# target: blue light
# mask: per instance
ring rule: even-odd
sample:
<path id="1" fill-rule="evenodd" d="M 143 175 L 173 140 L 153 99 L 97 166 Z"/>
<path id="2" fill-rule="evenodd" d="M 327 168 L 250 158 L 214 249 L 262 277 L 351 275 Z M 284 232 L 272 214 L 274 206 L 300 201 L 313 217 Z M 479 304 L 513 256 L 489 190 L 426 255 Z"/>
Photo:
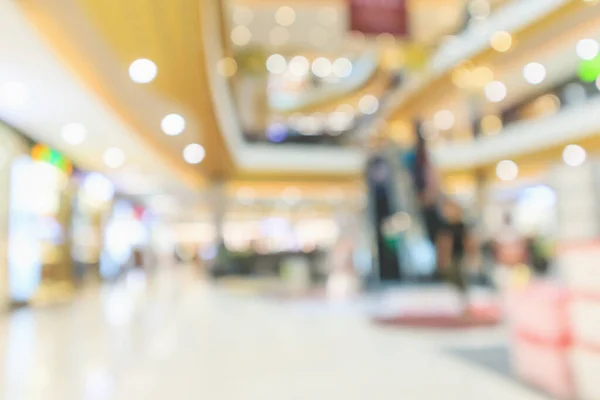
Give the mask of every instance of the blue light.
<path id="1" fill-rule="evenodd" d="M 280 123 L 275 123 L 270 125 L 267 129 L 266 134 L 268 140 L 272 142 L 279 143 L 284 142 L 288 135 L 287 128 L 284 124 Z"/>

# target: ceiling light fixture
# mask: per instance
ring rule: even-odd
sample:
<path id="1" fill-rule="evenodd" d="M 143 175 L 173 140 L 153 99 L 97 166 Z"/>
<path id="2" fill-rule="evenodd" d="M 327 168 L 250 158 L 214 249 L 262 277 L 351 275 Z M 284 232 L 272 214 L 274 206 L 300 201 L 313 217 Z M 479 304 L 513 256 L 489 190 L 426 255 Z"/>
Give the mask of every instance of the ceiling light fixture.
<path id="1" fill-rule="evenodd" d="M 586 152 L 584 148 L 578 145 L 570 144 L 572 145 L 567 145 L 564 149 L 562 154 L 563 160 L 567 165 L 574 167 L 582 165 L 586 160 L 587 156 Z"/>
<path id="2" fill-rule="evenodd" d="M 523 69 L 523 76 L 528 83 L 535 85 L 542 83 L 546 77 L 546 68 L 540 63 L 533 62 L 526 65 Z"/>
<path id="3" fill-rule="evenodd" d="M 296 76 L 301 77 L 305 75 L 309 72 L 310 67 L 310 63 L 305 57 L 301 56 L 296 56 L 292 58 L 289 64 L 289 70 L 291 74 Z"/>
<path id="4" fill-rule="evenodd" d="M 234 75 L 237 71 L 237 63 L 234 58 L 228 57 L 226 57 L 218 61 L 217 66 L 217 70 L 219 74 L 225 77 L 230 77 Z"/>
<path id="5" fill-rule="evenodd" d="M 87 131 L 84 125 L 77 123 L 70 123 L 66 125 L 61 129 L 61 136 L 63 140 L 67 143 L 71 145 L 77 145 L 82 144 L 85 140 L 87 136 Z"/>
<path id="6" fill-rule="evenodd" d="M 498 163 L 496 169 L 496 174 L 499 179 L 505 181 L 512 181 L 518 177 L 519 170 L 517 165 L 514 161 L 508 160 L 503 160 Z"/>
<path id="7" fill-rule="evenodd" d="M 497 134 L 502 130 L 503 126 L 502 120 L 498 116 L 494 115 L 488 115 L 483 117 L 481 121 L 481 129 L 484 134 L 489 135 L 493 135 Z"/>
<path id="8" fill-rule="evenodd" d="M 181 115 L 172 113 L 174 114 L 169 114 L 162 119 L 161 124 L 161 128 L 164 133 L 169 136 L 176 136 L 182 133 L 185 129 L 185 124 L 186 126 L 185 120 Z"/>
<path id="9" fill-rule="evenodd" d="M 150 82 L 154 80 L 157 75 L 157 67 L 155 63 L 148 59 L 143 58 L 135 60 L 131 63 L 129 69 L 129 73 L 130 77 L 133 82 L 141 84 L 145 84 Z"/>
<path id="10" fill-rule="evenodd" d="M 231 39 L 234 44 L 238 46 L 243 46 L 247 45 L 250 41 L 252 37 L 252 33 L 247 27 L 243 25 L 239 25 L 234 28 L 231 33 Z"/>
<path id="11" fill-rule="evenodd" d="M 108 167 L 113 169 L 117 169 L 123 166 L 125 162 L 125 156 L 124 152 L 120 149 L 116 147 L 112 147 L 105 150 L 103 154 L 103 161 Z"/>
<path id="12" fill-rule="evenodd" d="M 313 74 L 320 78 L 324 78 L 332 74 L 332 63 L 327 58 L 323 57 L 318 57 L 313 61 L 312 66 L 312 70 Z"/>
<path id="13" fill-rule="evenodd" d="M 186 146 L 183 151 L 183 157 L 186 162 L 190 164 L 198 164 L 202 162 L 205 157 L 206 153 L 204 147 L 197 143 L 193 143 Z"/>
<path id="14" fill-rule="evenodd" d="M 296 18 L 296 14 L 293 8 L 287 6 L 283 6 L 278 9 L 275 14 L 275 20 L 278 24 L 282 26 L 286 26 L 286 27 L 291 25 L 295 22 Z"/>
<path id="15" fill-rule="evenodd" d="M 371 115 L 377 112 L 379 105 L 379 101 L 375 96 L 371 95 L 364 95 L 360 100 L 358 106 L 359 110 L 364 114 Z"/>
<path id="16" fill-rule="evenodd" d="M 511 49 L 513 41 L 512 36 L 509 32 L 503 31 L 497 31 L 491 36 L 490 40 L 490 44 L 493 49 L 499 52 L 506 52 Z"/>
<path id="17" fill-rule="evenodd" d="M 346 58 L 337 58 L 333 63 L 332 68 L 334 75 L 340 78 L 345 78 L 350 76 L 352 72 L 353 68 L 352 62 Z"/>
<path id="18" fill-rule="evenodd" d="M 600 47 L 599 43 L 593 39 L 587 38 L 579 41 L 576 47 L 576 52 L 579 57 L 584 60 L 591 60 L 595 58 L 599 53 Z"/>
<path id="19" fill-rule="evenodd" d="M 269 72 L 275 74 L 281 74 L 285 72 L 287 67 L 287 63 L 285 58 L 280 54 L 274 54 L 269 56 L 266 62 L 266 67 Z"/>
<path id="20" fill-rule="evenodd" d="M 497 81 L 492 81 L 485 86 L 484 91 L 486 98 L 491 102 L 496 103 L 500 102 L 504 100 L 507 94 L 507 89 L 503 82 Z"/>

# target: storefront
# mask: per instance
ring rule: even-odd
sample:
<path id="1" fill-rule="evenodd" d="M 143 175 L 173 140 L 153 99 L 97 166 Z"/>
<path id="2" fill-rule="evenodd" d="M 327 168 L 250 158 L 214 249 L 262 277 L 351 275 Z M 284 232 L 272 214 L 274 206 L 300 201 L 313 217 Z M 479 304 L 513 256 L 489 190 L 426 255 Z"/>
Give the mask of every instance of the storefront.
<path id="1" fill-rule="evenodd" d="M 10 194 L 12 181 L 11 178 L 11 168 L 13 161 L 28 153 L 27 141 L 16 132 L 5 124 L 0 123 L 0 229 L 0 308 L 5 309 L 10 305 L 10 296 L 8 252 L 9 226 L 9 216 Z"/>
<path id="2" fill-rule="evenodd" d="M 100 269 L 100 263 L 101 255 L 104 244 L 104 232 L 112 205 L 115 189 L 111 181 L 101 174 L 94 172 L 77 174 L 77 189 L 73 205 L 72 232 L 72 253 L 77 281 L 81 283 L 90 281 L 95 283 L 101 278 Z"/>
<path id="3" fill-rule="evenodd" d="M 125 268 L 146 268 L 153 264 L 150 259 L 154 256 L 151 251 L 150 232 L 150 214 L 142 207 L 125 198 L 118 198 L 114 202 L 104 228 L 104 239 L 100 262 L 100 276 L 104 279 L 110 280 L 119 277 Z"/>
<path id="4" fill-rule="evenodd" d="M 9 301 L 14 304 L 31 304 L 50 303 L 69 299 L 74 291 L 73 271 L 70 244 L 72 188 L 71 184 L 72 164 L 58 152 L 40 144 L 35 144 L 29 154 L 21 154 L 15 157 L 10 167 L 10 174 L 8 212 L 8 275 Z"/>

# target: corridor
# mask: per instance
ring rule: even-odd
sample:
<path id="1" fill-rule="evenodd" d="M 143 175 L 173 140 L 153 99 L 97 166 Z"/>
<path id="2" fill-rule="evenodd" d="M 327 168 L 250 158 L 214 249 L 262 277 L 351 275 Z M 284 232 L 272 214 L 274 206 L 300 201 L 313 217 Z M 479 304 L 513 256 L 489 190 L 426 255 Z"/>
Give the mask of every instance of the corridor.
<path id="1" fill-rule="evenodd" d="M 474 349 L 502 343 L 502 332 L 490 331 L 439 334 L 383 329 L 370 325 L 360 307 L 311 303 L 283 303 L 224 291 L 189 273 L 162 273 L 148 281 L 142 276 L 131 276 L 121 283 L 84 291 L 74 304 L 38 310 L 21 310 L 4 317 L 0 351 L 3 360 L 0 380 L 1 398 L 8 400 L 203 399 L 219 400 L 258 399 L 323 400 L 330 399 L 357 400 L 368 399 L 441 399 L 534 400 L 544 398 L 494 372 L 462 359 L 448 349 Z"/>

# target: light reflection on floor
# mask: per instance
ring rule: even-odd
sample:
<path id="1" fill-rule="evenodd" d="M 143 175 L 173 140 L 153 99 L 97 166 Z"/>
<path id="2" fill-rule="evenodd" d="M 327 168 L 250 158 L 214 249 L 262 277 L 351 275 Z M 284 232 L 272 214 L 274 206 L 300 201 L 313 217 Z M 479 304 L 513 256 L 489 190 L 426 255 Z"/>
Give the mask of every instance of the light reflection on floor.
<path id="1" fill-rule="evenodd" d="M 350 313 L 351 307 L 319 307 L 314 302 L 305 307 L 247 296 L 236 296 L 211 286 L 194 275 L 180 271 L 162 273 L 152 280 L 136 274 L 118 285 L 86 290 L 73 305 L 31 311 L 22 310 L 3 318 L 0 347 L 0 400 L 67 400 L 198 399 L 223 400 L 254 399 L 269 400 L 378 399 L 436 399 L 536 400 L 542 397 L 488 370 L 445 352 L 449 345 L 480 346 L 503 340 L 502 332 L 484 331 L 467 334 L 423 334 L 419 332 L 381 329 L 368 324 L 360 307 Z"/>

